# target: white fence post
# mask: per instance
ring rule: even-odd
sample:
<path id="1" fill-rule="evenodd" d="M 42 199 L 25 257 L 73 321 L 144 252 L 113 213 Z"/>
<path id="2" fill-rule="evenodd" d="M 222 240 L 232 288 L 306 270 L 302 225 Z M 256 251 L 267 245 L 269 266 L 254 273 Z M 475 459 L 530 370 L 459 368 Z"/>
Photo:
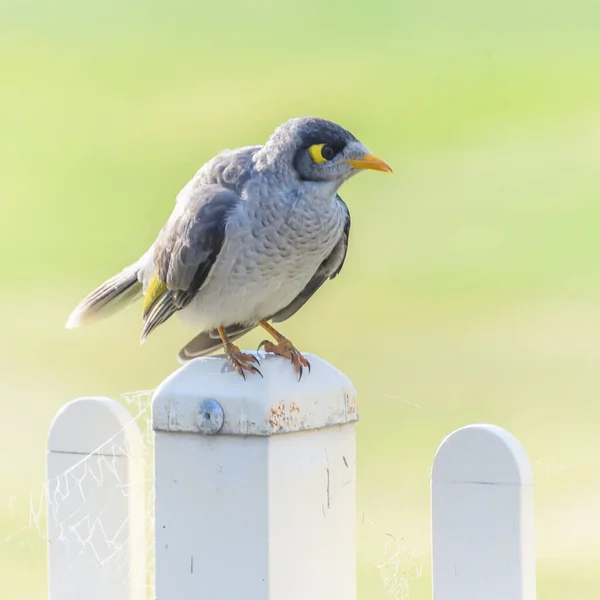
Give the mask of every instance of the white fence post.
<path id="1" fill-rule="evenodd" d="M 443 441 L 437 452 L 433 467 L 432 478 L 433 592 L 434 600 L 534 600 L 536 593 L 533 518 L 533 495 L 531 466 L 523 448 L 515 437 L 501 428 L 490 425 L 471 425 L 455 431 Z"/>
<path id="2" fill-rule="evenodd" d="M 145 507 L 144 472 L 142 464 L 143 444 L 139 430 L 130 413 L 121 404 L 106 398 L 81 398 L 66 405 L 57 413 L 50 430 L 47 447 L 47 510 L 49 589 L 49 600 L 140 600 L 146 597 Z"/>
<path id="3" fill-rule="evenodd" d="M 263 378 L 250 373 L 245 381 L 218 357 L 197 359 L 180 368 L 157 389 L 153 402 L 153 426 L 155 433 L 156 509 L 156 599 L 161 600 L 308 600 L 356 600 L 355 509 L 355 422 L 357 418 L 356 394 L 348 378 L 318 357 L 307 355 L 313 369 L 299 381 L 290 363 L 280 358 L 260 355 Z"/>

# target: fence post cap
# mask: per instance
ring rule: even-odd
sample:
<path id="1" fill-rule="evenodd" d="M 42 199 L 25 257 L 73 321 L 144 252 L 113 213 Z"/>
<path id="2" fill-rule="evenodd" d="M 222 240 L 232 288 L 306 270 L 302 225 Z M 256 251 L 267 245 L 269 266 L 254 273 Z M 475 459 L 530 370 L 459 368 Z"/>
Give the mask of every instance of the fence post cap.
<path id="1" fill-rule="evenodd" d="M 262 375 L 248 373 L 245 380 L 230 367 L 223 356 L 197 358 L 186 364 L 169 376 L 157 389 L 153 397 L 152 410 L 153 429 L 159 431 L 195 432 L 209 435 L 216 434 L 267 436 L 338 425 L 358 420 L 356 393 L 349 379 L 337 369 L 319 357 L 305 353 L 304 355 L 311 364 L 310 374 L 305 368 L 301 381 L 290 363 L 283 358 L 258 352 Z M 214 410 L 199 414 L 201 404 L 209 400 L 216 401 L 222 408 L 222 420 L 213 427 L 209 422 Z M 221 416 L 214 411 L 218 421 Z"/>
<path id="2" fill-rule="evenodd" d="M 531 465 L 523 446 L 512 434 L 498 426 L 485 424 L 475 424 L 460 428 L 445 438 L 438 449 L 434 460 L 432 472 L 432 481 L 443 483 L 471 483 L 490 484 L 531 485 L 533 479 Z"/>
<path id="3" fill-rule="evenodd" d="M 69 402 L 58 411 L 53 420 L 48 435 L 47 448 L 48 452 L 62 452 L 88 454 L 105 454 L 113 456 L 127 456 L 143 454 L 143 441 L 134 417 L 123 405 L 109 398 L 103 397 L 82 397 Z"/>

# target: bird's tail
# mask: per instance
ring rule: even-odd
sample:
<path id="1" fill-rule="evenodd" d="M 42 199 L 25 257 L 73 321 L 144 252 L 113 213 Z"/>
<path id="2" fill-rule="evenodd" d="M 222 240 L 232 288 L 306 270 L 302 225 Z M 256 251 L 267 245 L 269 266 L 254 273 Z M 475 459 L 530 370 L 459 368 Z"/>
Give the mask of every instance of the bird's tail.
<path id="1" fill-rule="evenodd" d="M 209 354 L 222 346 L 222 342 L 218 333 L 216 330 L 212 330 L 202 332 L 185 345 L 178 354 L 178 358 L 181 363 L 188 362 L 195 358 Z M 239 325 L 234 325 L 226 328 L 229 340 L 234 341 L 255 327 L 254 325 L 247 326 Z"/>
<path id="2" fill-rule="evenodd" d="M 84 298 L 72 312 L 66 324 L 66 328 L 70 329 L 82 326 L 111 315 L 128 305 L 142 296 L 142 283 L 138 280 L 139 264 L 135 263 L 109 279 Z"/>

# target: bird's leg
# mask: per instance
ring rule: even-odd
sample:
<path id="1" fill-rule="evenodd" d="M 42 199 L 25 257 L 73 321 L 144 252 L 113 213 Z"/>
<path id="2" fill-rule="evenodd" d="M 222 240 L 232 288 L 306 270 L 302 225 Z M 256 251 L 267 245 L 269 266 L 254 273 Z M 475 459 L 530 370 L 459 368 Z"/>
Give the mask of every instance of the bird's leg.
<path id="1" fill-rule="evenodd" d="M 275 344 L 267 340 L 262 341 L 258 348 L 263 348 L 267 352 L 281 356 L 291 361 L 299 376 L 299 380 L 301 379 L 304 367 L 308 368 L 310 373 L 310 364 L 287 338 L 280 333 L 264 320 L 257 323 L 270 334 L 274 337 L 277 343 Z"/>
<path id="2" fill-rule="evenodd" d="M 251 363 L 260 364 L 256 356 L 242 352 L 237 345 L 233 344 L 228 337 L 225 328 L 221 326 L 216 328 L 224 346 L 225 353 L 230 363 L 237 372 L 246 380 L 244 369 L 251 373 L 258 373 L 262 378 L 262 374 L 258 368 Z"/>

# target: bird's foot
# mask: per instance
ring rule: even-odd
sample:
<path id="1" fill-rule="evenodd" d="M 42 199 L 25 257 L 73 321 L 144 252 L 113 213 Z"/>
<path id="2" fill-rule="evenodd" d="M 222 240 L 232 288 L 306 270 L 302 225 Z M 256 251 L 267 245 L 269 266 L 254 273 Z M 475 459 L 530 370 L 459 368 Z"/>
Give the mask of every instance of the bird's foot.
<path id="1" fill-rule="evenodd" d="M 288 339 L 279 334 L 277 343 L 275 344 L 267 340 L 262 341 L 259 346 L 259 349 L 263 348 L 266 352 L 278 355 L 290 360 L 295 369 L 298 374 L 298 380 L 302 379 L 303 369 L 307 367 L 309 374 L 311 367 L 309 361 L 305 359 L 302 355 Z"/>
<path id="2" fill-rule="evenodd" d="M 237 373 L 238 372 L 245 380 L 246 378 L 245 371 L 252 373 L 256 373 L 263 377 L 262 372 L 254 365 L 260 363 L 257 357 L 252 354 L 243 353 L 235 344 L 228 344 L 225 349 L 225 353 L 231 365 Z"/>

